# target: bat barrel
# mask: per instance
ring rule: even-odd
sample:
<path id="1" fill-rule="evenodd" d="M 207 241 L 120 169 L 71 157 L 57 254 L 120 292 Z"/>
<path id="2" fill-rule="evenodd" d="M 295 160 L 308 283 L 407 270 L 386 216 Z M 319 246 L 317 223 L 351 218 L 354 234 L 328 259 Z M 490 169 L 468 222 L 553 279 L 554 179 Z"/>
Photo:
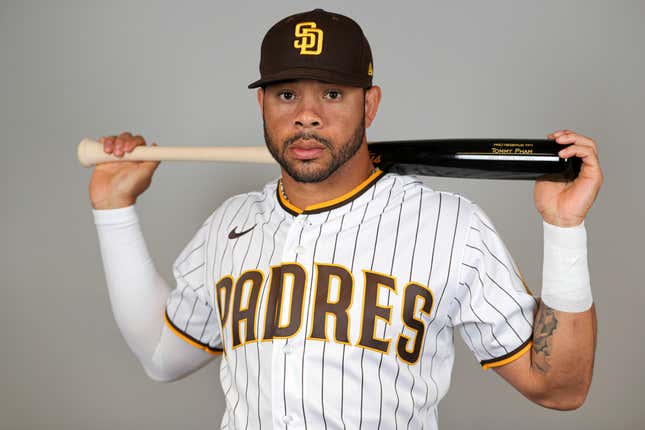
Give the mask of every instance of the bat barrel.
<path id="1" fill-rule="evenodd" d="M 407 141 L 371 143 L 369 148 L 373 161 L 384 169 L 397 173 L 444 177 L 491 179 L 512 179 L 529 180 L 544 179 L 554 181 L 570 181 L 578 175 L 581 163 L 579 158 L 562 159 L 558 156 L 558 152 L 568 145 L 561 145 L 550 139 L 443 139 L 439 140 L 413 140 Z"/>

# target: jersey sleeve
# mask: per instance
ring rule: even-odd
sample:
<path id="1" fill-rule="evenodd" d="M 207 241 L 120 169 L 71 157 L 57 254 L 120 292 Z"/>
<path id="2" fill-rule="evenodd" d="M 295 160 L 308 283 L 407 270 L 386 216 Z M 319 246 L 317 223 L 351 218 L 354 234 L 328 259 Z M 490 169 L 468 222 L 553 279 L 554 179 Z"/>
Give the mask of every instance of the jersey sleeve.
<path id="1" fill-rule="evenodd" d="M 459 279 L 455 297 L 455 308 L 453 325 L 458 328 L 463 339 L 485 370 L 512 362 L 530 350 L 532 343 L 533 318 L 537 303 L 525 283 L 520 271 L 502 240 L 497 233 L 491 221 L 477 205 L 473 204 L 473 210 L 465 244 Z"/>
<path id="2" fill-rule="evenodd" d="M 176 287 L 171 293 L 166 303 L 165 314 L 166 325 L 179 337 L 193 346 L 214 354 L 220 354 L 222 350 L 222 340 L 217 313 L 209 293 L 209 288 L 206 282 L 208 233 L 211 217 L 202 226 L 179 255 L 173 265 L 173 272 L 176 282 Z"/>

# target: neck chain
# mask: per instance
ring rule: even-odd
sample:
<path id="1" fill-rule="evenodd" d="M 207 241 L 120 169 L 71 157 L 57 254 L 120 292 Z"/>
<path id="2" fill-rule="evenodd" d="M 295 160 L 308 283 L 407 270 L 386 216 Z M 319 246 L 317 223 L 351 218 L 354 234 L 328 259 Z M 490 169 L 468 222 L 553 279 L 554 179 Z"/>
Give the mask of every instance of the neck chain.
<path id="1" fill-rule="evenodd" d="M 284 200 L 288 202 L 289 200 L 284 190 L 284 188 L 282 180 L 280 178 L 279 185 L 279 190 L 281 195 Z"/>
<path id="2" fill-rule="evenodd" d="M 288 198 L 284 189 L 283 182 L 281 178 L 279 181 L 279 191 L 283 199 L 288 202 L 290 201 Z M 379 169 L 378 167 L 374 167 L 374 168 L 368 176 L 369 177 L 376 173 Z"/>

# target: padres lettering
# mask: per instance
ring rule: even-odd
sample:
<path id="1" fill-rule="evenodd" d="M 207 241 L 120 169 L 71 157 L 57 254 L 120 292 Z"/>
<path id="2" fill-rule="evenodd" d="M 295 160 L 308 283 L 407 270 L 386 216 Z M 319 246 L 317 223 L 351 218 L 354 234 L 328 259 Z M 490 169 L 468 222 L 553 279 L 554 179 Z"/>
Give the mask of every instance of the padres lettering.
<path id="1" fill-rule="evenodd" d="M 222 277 L 215 285 L 216 297 L 222 324 L 231 335 L 233 349 L 259 340 L 265 341 L 277 338 L 289 338 L 297 334 L 303 326 L 304 304 L 308 275 L 306 269 L 298 263 L 286 263 L 271 268 L 265 320 L 257 325 L 260 291 L 264 281 L 264 274 L 258 270 L 250 270 L 242 273 L 236 281 L 230 276 Z M 334 326 L 332 342 L 350 344 L 350 310 L 353 301 L 355 284 L 352 274 L 342 266 L 330 264 L 315 264 L 316 269 L 310 327 L 307 340 L 331 341 L 327 336 L 328 317 L 332 317 Z M 399 295 L 395 278 L 381 273 L 364 270 L 364 290 L 360 302 L 362 306 L 362 318 L 360 322 L 360 334 L 355 346 L 387 354 L 393 339 L 379 337 L 376 333 L 377 318 L 389 326 L 392 322 L 392 307 L 379 303 L 378 298 L 382 289 L 388 289 L 392 294 Z M 433 305 L 433 293 L 425 286 L 411 282 L 403 286 L 401 324 L 414 333 L 411 337 L 401 333 L 395 341 L 397 357 L 410 364 L 416 363 L 419 357 L 426 327 L 421 315 L 429 316 Z M 332 298 L 331 289 L 332 281 L 336 286 L 336 297 Z M 261 338 L 255 329 L 262 325 L 264 329 Z"/>
<path id="2" fill-rule="evenodd" d="M 323 31 L 317 27 L 315 22 L 303 22 L 296 25 L 295 30 L 295 35 L 297 39 L 294 42 L 294 47 L 300 50 L 300 55 L 318 55 L 322 52 L 323 44 Z"/>

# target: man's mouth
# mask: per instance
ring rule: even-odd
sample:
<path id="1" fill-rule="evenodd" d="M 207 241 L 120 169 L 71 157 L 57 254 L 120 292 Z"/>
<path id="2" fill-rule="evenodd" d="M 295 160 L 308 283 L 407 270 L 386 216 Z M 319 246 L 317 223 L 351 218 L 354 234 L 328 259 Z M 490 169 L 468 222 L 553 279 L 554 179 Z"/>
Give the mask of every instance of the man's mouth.
<path id="1" fill-rule="evenodd" d="M 309 160 L 317 157 L 324 151 L 326 147 L 318 141 L 311 139 L 303 140 L 305 139 L 299 139 L 288 146 L 288 151 L 290 151 L 296 159 L 303 160 Z"/>

